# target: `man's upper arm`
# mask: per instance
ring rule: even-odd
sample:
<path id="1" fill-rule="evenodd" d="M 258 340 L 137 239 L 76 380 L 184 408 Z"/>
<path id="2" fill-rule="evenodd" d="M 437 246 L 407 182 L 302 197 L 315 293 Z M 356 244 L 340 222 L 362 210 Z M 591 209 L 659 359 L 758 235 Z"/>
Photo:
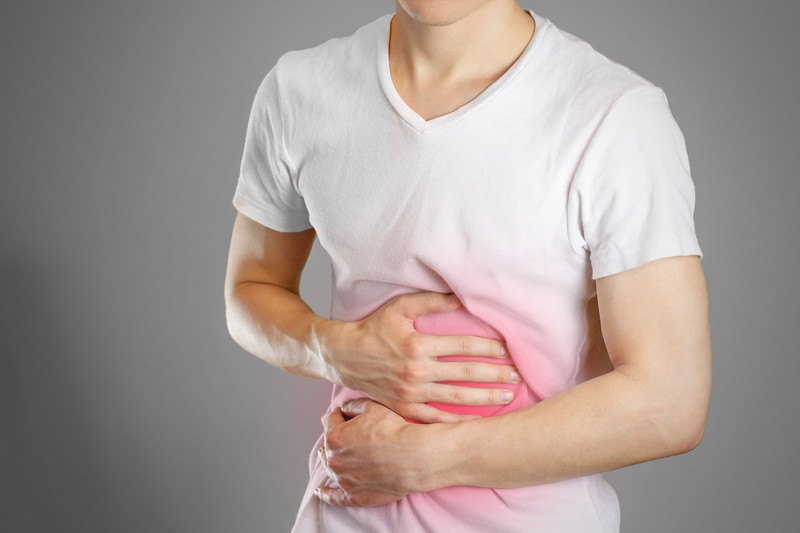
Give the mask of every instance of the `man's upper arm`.
<path id="1" fill-rule="evenodd" d="M 596 280 L 598 304 L 602 331 L 611 362 L 616 368 L 641 384 L 652 403 L 652 411 L 670 424 L 665 430 L 675 432 L 676 437 L 690 449 L 700 442 L 705 428 L 711 391 L 711 347 L 708 314 L 707 286 L 699 257 L 694 255 L 663 258 Z"/>
<path id="2" fill-rule="evenodd" d="M 237 212 L 231 239 L 225 283 L 225 295 L 226 299 L 233 294 L 237 286 L 248 283 L 269 283 L 277 285 L 299 294 L 300 278 L 312 248 L 316 233 L 313 227 L 299 232 L 280 232 L 265 226 Z"/>

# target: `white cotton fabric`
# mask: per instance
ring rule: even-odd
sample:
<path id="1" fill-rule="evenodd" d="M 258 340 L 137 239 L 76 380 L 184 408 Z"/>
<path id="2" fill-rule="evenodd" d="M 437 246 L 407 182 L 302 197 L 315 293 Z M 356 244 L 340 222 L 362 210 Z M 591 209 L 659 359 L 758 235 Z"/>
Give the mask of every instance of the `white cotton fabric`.
<path id="1" fill-rule="evenodd" d="M 451 113 L 424 121 L 397 94 L 389 74 L 387 53 L 390 13 L 365 24 L 349 36 L 332 38 L 316 46 L 284 53 L 265 75 L 252 105 L 233 205 L 243 214 L 275 231 L 296 232 L 312 228 L 333 262 L 332 320 L 360 320 L 397 295 L 421 291 L 456 292 L 467 311 L 501 334 L 528 388 L 527 408 L 581 382 L 589 345 L 586 303 L 595 293 L 595 281 L 660 258 L 702 254 L 693 226 L 695 192 L 684 140 L 662 89 L 535 12 L 527 10 L 536 22 L 535 34 L 517 61 L 479 96 Z M 396 503 L 372 508 L 328 507 L 311 494 L 323 476 L 316 454 L 322 435 L 309 448 L 309 483 L 299 508 L 293 532 L 556 531 L 563 533 L 618 532 L 620 506 L 613 487 L 600 474 L 516 489 L 470 488 L 469 509 L 455 489 L 413 494 Z M 364 394 L 334 384 L 328 412 L 345 401 Z"/>

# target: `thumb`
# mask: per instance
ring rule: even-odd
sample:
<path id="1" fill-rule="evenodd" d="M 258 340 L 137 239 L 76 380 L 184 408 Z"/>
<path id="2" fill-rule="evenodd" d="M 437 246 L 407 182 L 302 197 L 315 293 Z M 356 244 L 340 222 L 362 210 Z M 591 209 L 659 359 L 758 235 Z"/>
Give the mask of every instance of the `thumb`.
<path id="1" fill-rule="evenodd" d="M 353 416 L 364 413 L 371 398 L 365 397 L 361 397 L 345 402 L 340 408 L 342 412 L 350 416 Z"/>
<path id="2" fill-rule="evenodd" d="M 463 305 L 455 293 L 421 292 L 409 294 L 403 296 L 403 303 L 402 312 L 408 317 L 412 319 L 424 314 L 433 313 L 442 313 L 454 310 Z"/>

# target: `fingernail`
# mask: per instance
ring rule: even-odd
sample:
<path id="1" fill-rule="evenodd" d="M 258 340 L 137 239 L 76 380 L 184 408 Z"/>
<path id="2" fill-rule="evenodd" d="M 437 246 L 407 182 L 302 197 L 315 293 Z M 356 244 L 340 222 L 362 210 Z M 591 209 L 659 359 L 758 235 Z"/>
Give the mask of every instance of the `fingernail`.
<path id="1" fill-rule="evenodd" d="M 504 390 L 501 395 L 502 399 L 505 403 L 509 403 L 513 398 L 514 395 L 512 391 L 508 390 Z"/>
<path id="2" fill-rule="evenodd" d="M 504 356 L 508 354 L 506 347 L 503 345 L 501 345 L 500 348 L 500 355 Z"/>
<path id="3" fill-rule="evenodd" d="M 520 376 L 516 371 L 512 371 L 510 375 L 511 381 L 517 383 L 521 381 Z"/>

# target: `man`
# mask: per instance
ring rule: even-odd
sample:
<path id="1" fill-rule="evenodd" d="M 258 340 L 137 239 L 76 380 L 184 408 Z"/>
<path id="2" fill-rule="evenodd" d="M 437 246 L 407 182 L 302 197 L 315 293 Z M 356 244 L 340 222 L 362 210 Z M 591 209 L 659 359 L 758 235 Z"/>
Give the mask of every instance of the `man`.
<path id="1" fill-rule="evenodd" d="M 231 336 L 249 352 L 292 374 L 326 379 L 333 384 L 331 404 L 309 458 L 309 484 L 296 517 L 293 532 L 326 531 L 501 531 L 618 532 L 620 502 L 601 472 L 692 450 L 703 437 L 711 388 L 711 354 L 706 289 L 693 222 L 694 190 L 684 141 L 661 88 L 594 50 L 590 45 L 513 0 L 398 0 L 395 10 L 342 37 L 283 55 L 265 76 L 253 102 L 234 204 L 239 212 L 234 225 L 226 283 L 226 315 Z M 300 276 L 316 236 L 332 258 L 334 282 L 330 320 L 316 315 L 299 297 Z"/>

